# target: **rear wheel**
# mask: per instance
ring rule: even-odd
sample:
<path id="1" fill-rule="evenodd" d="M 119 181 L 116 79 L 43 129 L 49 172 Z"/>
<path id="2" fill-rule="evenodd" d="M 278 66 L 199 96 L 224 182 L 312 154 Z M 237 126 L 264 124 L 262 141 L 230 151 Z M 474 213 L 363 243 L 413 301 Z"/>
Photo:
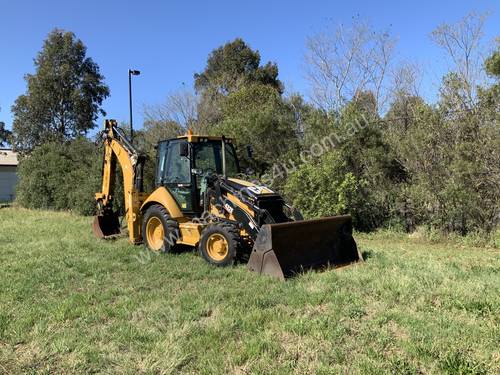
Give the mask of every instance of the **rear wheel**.
<path id="1" fill-rule="evenodd" d="M 143 242 L 149 249 L 156 252 L 167 253 L 174 250 L 179 234 L 178 224 L 175 220 L 171 219 L 166 209 L 160 205 L 151 205 L 146 211 L 143 218 L 142 230 Z"/>
<path id="2" fill-rule="evenodd" d="M 201 235 L 199 250 L 202 257 L 211 264 L 219 266 L 226 266 L 234 264 L 240 245 L 240 236 L 239 231 L 235 226 L 228 224 L 211 224 L 205 228 Z"/>

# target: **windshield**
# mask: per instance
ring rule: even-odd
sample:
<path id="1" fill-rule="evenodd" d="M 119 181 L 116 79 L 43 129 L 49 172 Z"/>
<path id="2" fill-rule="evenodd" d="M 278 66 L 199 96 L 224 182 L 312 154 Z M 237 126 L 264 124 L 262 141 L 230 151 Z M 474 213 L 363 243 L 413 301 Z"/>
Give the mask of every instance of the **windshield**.
<path id="1" fill-rule="evenodd" d="M 205 173 L 208 172 L 215 172 L 219 174 L 223 174 L 222 167 L 222 159 L 221 155 L 222 143 L 221 141 L 207 141 L 205 142 L 194 143 L 194 164 L 195 168 L 200 169 Z M 226 169 L 226 174 L 229 176 L 236 176 L 239 172 L 236 154 L 233 145 L 226 142 L 225 145 Z"/>

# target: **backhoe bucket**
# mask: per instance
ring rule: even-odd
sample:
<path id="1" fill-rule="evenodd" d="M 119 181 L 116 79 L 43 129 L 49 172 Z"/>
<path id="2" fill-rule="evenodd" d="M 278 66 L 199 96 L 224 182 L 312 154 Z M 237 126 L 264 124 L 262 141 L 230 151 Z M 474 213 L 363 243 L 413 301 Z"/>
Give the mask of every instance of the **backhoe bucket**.
<path id="1" fill-rule="evenodd" d="M 352 236 L 352 218 L 348 215 L 285 223 L 263 225 L 256 240 L 248 262 L 248 269 L 255 272 L 272 276 L 282 280 L 295 274 L 310 269 L 315 269 L 327 267 L 336 267 L 363 260 L 361 255 Z"/>
<path id="2" fill-rule="evenodd" d="M 115 236 L 120 234 L 120 225 L 118 215 L 114 213 L 109 214 L 94 216 L 92 227 L 94 233 L 97 238 L 105 238 Z"/>

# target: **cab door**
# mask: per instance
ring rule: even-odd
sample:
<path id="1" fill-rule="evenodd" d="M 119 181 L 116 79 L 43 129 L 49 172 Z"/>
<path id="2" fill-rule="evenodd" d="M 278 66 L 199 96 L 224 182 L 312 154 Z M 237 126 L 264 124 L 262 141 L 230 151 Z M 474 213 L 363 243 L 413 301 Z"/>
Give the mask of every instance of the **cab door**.
<path id="1" fill-rule="evenodd" d="M 197 206 L 193 199 L 195 195 L 193 192 L 194 186 L 191 171 L 190 145 L 184 138 L 162 142 L 158 145 L 157 181 L 157 185 L 165 186 L 173 196 L 182 211 L 186 213 L 190 213 L 194 211 Z M 181 147 L 189 151 L 187 156 L 181 154 Z"/>

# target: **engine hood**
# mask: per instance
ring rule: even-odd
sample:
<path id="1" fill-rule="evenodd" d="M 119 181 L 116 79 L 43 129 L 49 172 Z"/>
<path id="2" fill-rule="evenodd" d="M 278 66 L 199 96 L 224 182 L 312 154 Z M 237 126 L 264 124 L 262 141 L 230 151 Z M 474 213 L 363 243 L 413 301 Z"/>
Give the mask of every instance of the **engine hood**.
<path id="1" fill-rule="evenodd" d="M 233 188 L 252 198 L 275 197 L 280 196 L 277 193 L 265 186 L 257 184 L 252 183 L 248 181 L 235 178 L 228 178 L 227 183 Z"/>

